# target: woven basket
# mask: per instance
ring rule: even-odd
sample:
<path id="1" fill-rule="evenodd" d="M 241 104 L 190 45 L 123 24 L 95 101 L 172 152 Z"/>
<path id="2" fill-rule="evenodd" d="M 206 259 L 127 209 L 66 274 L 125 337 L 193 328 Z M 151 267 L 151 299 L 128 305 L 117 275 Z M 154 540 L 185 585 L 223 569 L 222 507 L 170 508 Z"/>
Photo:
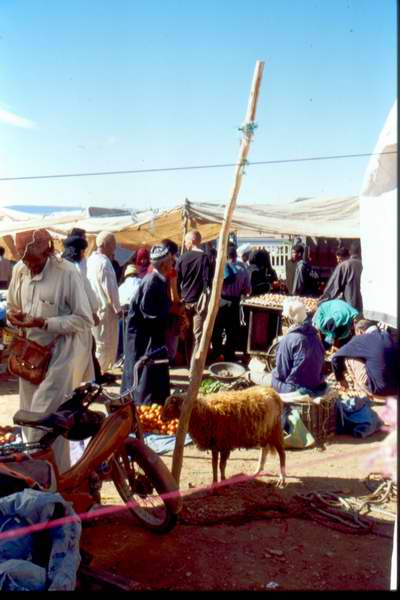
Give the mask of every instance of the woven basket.
<path id="1" fill-rule="evenodd" d="M 323 446 L 328 437 L 333 436 L 336 432 L 337 405 L 338 395 L 336 390 L 330 390 L 326 395 L 320 398 L 320 402 L 316 403 L 313 399 L 308 396 L 304 398 L 304 400 L 293 402 L 293 406 L 297 409 L 305 426 L 315 438 L 316 445 L 320 447 Z"/>

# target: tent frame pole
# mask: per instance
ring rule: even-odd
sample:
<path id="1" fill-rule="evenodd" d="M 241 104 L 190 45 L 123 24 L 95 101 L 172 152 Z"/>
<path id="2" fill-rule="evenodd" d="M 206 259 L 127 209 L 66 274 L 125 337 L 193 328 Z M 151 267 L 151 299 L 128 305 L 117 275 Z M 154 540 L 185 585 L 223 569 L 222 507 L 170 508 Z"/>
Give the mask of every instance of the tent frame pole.
<path id="1" fill-rule="evenodd" d="M 234 183 L 228 204 L 226 206 L 222 226 L 220 231 L 216 264 L 210 300 L 207 315 L 203 327 L 202 335 L 199 347 L 194 359 L 193 367 L 190 373 L 190 383 L 183 402 L 177 431 L 172 463 L 172 474 L 179 485 L 183 460 L 184 442 L 187 431 L 194 402 L 198 394 L 213 329 L 219 306 L 223 281 L 223 275 L 227 252 L 227 247 L 233 212 L 235 208 L 247 159 L 255 125 L 256 110 L 264 67 L 264 61 L 257 61 L 255 67 L 245 120 L 242 130 L 243 134 L 238 162 L 235 169 Z"/>

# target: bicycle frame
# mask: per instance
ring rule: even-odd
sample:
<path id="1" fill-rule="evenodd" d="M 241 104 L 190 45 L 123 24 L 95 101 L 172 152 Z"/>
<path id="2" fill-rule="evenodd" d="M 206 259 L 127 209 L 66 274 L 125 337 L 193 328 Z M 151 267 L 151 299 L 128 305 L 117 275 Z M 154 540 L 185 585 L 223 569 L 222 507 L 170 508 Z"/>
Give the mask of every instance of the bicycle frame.
<path id="1" fill-rule="evenodd" d="M 63 473 L 59 473 L 51 445 L 61 433 L 56 429 L 48 431 L 39 442 L 43 447 L 26 456 L 36 460 L 46 460 L 52 464 L 55 472 L 57 483 L 57 491 L 61 493 L 65 499 L 72 502 L 77 512 L 85 512 L 96 502 L 95 493 L 93 489 L 93 479 L 100 481 L 106 478 L 100 468 L 103 463 L 110 463 L 116 455 L 124 454 L 124 446 L 129 435 L 133 433 L 139 441 L 143 442 L 143 434 L 132 393 L 137 384 L 139 370 L 146 362 L 157 363 L 166 361 L 150 360 L 146 357 L 135 364 L 134 373 L 134 381 L 132 389 L 120 396 L 112 398 L 104 392 L 102 387 L 88 384 L 87 393 L 89 400 L 85 405 L 85 410 L 100 397 L 108 412 L 101 424 L 99 429 L 92 437 L 80 458 L 72 467 Z"/>

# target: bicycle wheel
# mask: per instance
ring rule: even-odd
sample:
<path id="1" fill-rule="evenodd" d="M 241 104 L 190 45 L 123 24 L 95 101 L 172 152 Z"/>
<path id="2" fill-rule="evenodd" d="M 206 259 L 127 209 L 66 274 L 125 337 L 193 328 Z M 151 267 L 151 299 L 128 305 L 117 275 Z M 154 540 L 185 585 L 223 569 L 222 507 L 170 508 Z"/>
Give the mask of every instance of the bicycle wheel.
<path id="1" fill-rule="evenodd" d="M 177 514 L 181 507 L 181 499 L 178 486 L 173 477 L 158 455 L 141 441 L 128 438 L 123 448 L 110 462 L 112 478 L 115 486 L 122 500 L 126 502 L 132 514 L 147 528 L 159 532 L 169 532 L 177 522 Z"/>
<path id="2" fill-rule="evenodd" d="M 267 352 L 266 358 L 266 362 L 267 370 L 270 372 L 275 368 L 276 364 L 276 354 L 280 339 L 276 338 L 272 343 Z"/>

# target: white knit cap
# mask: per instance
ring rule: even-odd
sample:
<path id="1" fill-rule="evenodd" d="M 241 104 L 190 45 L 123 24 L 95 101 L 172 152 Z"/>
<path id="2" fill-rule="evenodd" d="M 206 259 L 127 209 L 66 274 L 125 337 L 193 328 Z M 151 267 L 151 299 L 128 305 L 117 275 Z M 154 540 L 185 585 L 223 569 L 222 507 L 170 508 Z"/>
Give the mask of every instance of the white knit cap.
<path id="1" fill-rule="evenodd" d="M 99 248 L 103 245 L 106 240 L 111 237 L 115 239 L 115 237 L 113 233 L 108 231 L 103 231 L 99 233 L 96 238 L 96 247 Z"/>
<path id="2" fill-rule="evenodd" d="M 150 254 L 150 258 L 151 262 L 154 262 L 164 258 L 169 254 L 169 249 L 165 246 L 160 245 L 156 245 L 151 248 Z"/>
<path id="3" fill-rule="evenodd" d="M 292 321 L 297 324 L 302 324 L 305 320 L 307 316 L 307 311 L 305 305 L 299 300 L 291 298 L 286 298 L 283 303 L 282 315 L 288 318 Z"/>
<path id="4" fill-rule="evenodd" d="M 251 244 L 247 243 L 248 244 L 244 243 L 237 248 L 237 255 L 240 257 L 244 255 L 242 254 L 246 254 L 251 252 L 252 248 Z"/>

